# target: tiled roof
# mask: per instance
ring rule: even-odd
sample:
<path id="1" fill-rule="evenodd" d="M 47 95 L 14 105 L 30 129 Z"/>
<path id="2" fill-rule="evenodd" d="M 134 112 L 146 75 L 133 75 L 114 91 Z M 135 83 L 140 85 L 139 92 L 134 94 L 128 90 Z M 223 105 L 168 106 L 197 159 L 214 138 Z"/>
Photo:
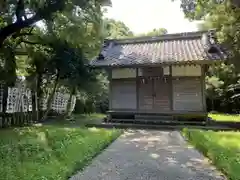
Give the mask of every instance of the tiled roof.
<path id="1" fill-rule="evenodd" d="M 206 41 L 203 37 L 210 37 L 208 36 L 202 36 L 208 32 L 188 32 L 190 33 L 171 34 L 155 37 L 143 37 L 130 39 L 112 40 L 108 40 L 106 46 L 102 50 L 101 54 L 101 58 L 98 58 L 89 63 L 93 66 L 121 66 L 138 65 L 151 64 L 174 63 L 185 63 L 206 60 L 207 61 L 220 60 L 226 58 L 226 54 L 217 46 L 217 52 L 211 53 L 208 52 L 210 46 L 207 46 Z"/>

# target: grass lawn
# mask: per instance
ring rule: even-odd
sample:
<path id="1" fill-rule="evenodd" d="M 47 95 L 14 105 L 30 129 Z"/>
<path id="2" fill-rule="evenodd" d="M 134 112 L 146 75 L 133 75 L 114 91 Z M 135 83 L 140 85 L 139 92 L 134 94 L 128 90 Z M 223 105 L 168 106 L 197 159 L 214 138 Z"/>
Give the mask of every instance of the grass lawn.
<path id="1" fill-rule="evenodd" d="M 117 130 L 108 130 L 92 128 L 77 127 L 72 127 L 70 128 L 59 125 L 55 124 L 48 124 L 29 127 L 11 129 L 1 130 L 0 133 L 0 154 L 1 158 L 0 165 L 0 180 L 65 180 L 78 170 L 82 169 L 90 160 L 104 148 L 119 136 L 121 132 Z"/>
<path id="2" fill-rule="evenodd" d="M 211 114 L 211 112 L 208 116 L 212 118 L 213 120 L 220 121 L 227 121 L 240 122 L 240 115 L 234 115 L 220 114 Z"/>
<path id="3" fill-rule="evenodd" d="M 210 131 L 194 130 L 184 129 L 183 132 L 184 136 L 187 137 L 191 144 L 194 146 L 212 161 L 213 164 L 220 170 L 231 180 L 239 180 L 240 178 L 240 132 L 216 132 Z"/>

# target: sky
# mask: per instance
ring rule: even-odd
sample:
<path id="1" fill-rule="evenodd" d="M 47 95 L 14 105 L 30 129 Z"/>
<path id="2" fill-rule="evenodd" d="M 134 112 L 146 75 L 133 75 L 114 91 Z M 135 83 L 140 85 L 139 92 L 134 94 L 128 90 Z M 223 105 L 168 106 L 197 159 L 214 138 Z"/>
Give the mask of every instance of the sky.
<path id="1" fill-rule="evenodd" d="M 184 14 L 180 8 L 180 1 L 176 0 L 173 3 L 172 0 L 112 0 L 112 7 L 110 7 L 105 15 L 106 17 L 116 19 L 114 20 L 119 20 L 125 23 L 130 29 L 132 31 L 137 34 L 141 33 L 145 33 L 155 28 L 166 28 L 168 31 L 168 33 L 189 32 L 193 31 L 197 31 L 197 22 L 191 22 L 184 18 Z"/>

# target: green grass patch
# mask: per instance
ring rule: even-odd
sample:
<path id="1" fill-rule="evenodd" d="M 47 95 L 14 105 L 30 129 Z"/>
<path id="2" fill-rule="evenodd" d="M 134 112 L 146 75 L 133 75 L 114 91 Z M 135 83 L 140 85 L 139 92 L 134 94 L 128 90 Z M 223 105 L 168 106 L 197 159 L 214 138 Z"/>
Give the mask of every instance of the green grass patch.
<path id="1" fill-rule="evenodd" d="M 65 126 L 63 127 L 69 126 L 82 127 L 88 123 L 92 123 L 97 124 L 101 123 L 104 117 L 105 119 L 106 115 L 102 114 L 94 113 L 92 114 L 74 114 L 70 117 L 72 118 L 68 120 L 61 118 L 57 118 L 53 120 L 49 121 L 48 120 L 45 124 L 57 126 Z"/>
<path id="2" fill-rule="evenodd" d="M 69 128 L 61 126 L 47 125 L 38 125 L 40 126 L 0 130 L 0 157 L 1 155 L 0 168 L 0 180 L 65 180 L 78 170 L 80 170 L 97 154 L 119 136 L 121 132 L 117 130 L 108 130 L 92 128 L 75 128 L 73 127 Z"/>
<path id="3" fill-rule="evenodd" d="M 90 123 L 98 123 L 102 122 L 103 118 L 104 118 L 107 116 L 104 114 L 92 113 L 94 114 L 74 114 L 73 117 L 76 123 L 85 123 L 83 124 Z"/>
<path id="4" fill-rule="evenodd" d="M 240 115 L 235 115 L 221 114 L 211 114 L 211 112 L 208 116 L 212 118 L 213 120 L 220 121 L 229 121 L 229 122 L 231 121 L 236 122 L 240 122 Z"/>
<path id="5" fill-rule="evenodd" d="M 216 132 L 212 131 L 192 130 L 184 129 L 183 132 L 184 136 L 187 137 L 191 144 L 194 146 L 212 161 L 215 166 L 220 170 L 231 180 L 239 180 L 240 176 L 240 132 Z"/>

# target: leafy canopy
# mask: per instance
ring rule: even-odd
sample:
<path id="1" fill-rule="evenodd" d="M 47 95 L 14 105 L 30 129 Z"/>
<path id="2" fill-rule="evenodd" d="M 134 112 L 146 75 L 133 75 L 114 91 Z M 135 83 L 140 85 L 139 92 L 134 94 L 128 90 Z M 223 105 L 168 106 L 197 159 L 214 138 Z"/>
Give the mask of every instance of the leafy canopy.
<path id="1" fill-rule="evenodd" d="M 133 36 L 133 32 L 131 31 L 130 30 L 123 22 L 114 20 L 114 19 L 105 18 L 103 21 L 104 31 L 104 35 L 106 38 L 113 39 L 117 39 L 122 38 L 131 37 Z"/>
<path id="2" fill-rule="evenodd" d="M 158 28 L 160 29 L 153 29 L 153 30 L 146 33 L 141 34 L 138 36 L 158 36 L 162 35 L 167 34 L 167 29 L 163 28 Z"/>
<path id="3" fill-rule="evenodd" d="M 187 18 L 194 20 L 204 20 L 206 23 L 200 28 L 206 29 L 213 28 L 217 30 L 217 34 L 221 43 L 225 45 L 231 56 L 230 60 L 235 64 L 236 68 L 240 68 L 240 60 L 239 62 L 240 56 L 240 1 L 236 0 L 181 0 L 181 7 Z"/>
<path id="4" fill-rule="evenodd" d="M 11 0 L 4 0 L 6 1 L 1 1 L 0 8 L 1 9 L 0 13 L 1 17 L 0 22 L 0 46 L 1 48 L 5 40 L 13 35 L 16 37 L 20 36 L 22 30 L 31 26 L 37 22 L 42 21 L 40 20 L 47 21 L 54 20 L 56 17 L 56 13 L 61 12 L 63 18 L 72 14 L 79 15 L 82 17 L 88 18 L 91 11 L 91 17 L 97 17 L 95 12 L 99 12 L 100 6 L 102 4 L 111 3 L 107 0 L 17 0 L 19 1 Z"/>

